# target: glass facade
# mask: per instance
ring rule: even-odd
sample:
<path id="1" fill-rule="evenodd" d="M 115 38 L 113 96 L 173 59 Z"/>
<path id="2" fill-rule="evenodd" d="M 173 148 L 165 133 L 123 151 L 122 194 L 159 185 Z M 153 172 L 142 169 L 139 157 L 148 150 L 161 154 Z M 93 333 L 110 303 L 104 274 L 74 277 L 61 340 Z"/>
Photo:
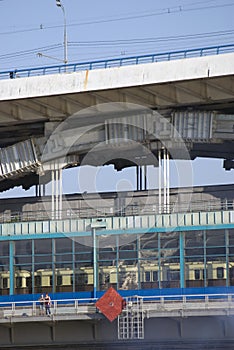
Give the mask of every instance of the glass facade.
<path id="1" fill-rule="evenodd" d="M 51 292 L 67 292 L 94 291 L 94 276 L 96 276 L 96 289 L 102 291 L 112 286 L 117 289 L 128 290 L 159 288 L 202 287 L 234 286 L 234 228 L 224 230 L 211 230 L 180 232 L 150 233 L 143 234 L 96 235 L 96 271 L 94 275 L 94 250 L 91 237 L 68 238 L 18 239 L 14 241 L 0 241 L 0 295 Z"/>

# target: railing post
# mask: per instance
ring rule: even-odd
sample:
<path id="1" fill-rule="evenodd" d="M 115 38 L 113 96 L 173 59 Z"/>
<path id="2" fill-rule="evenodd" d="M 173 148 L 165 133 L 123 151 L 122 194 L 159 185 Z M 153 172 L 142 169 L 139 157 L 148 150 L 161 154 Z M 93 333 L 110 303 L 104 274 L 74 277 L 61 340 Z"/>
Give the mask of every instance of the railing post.
<path id="1" fill-rule="evenodd" d="M 54 300 L 53 303 L 54 303 L 53 310 L 54 310 L 53 314 L 56 315 L 57 313 L 57 301 Z"/>
<path id="2" fill-rule="evenodd" d="M 76 298 L 75 303 L 75 313 L 78 314 L 78 301 Z"/>
<path id="3" fill-rule="evenodd" d="M 37 306 L 35 301 L 33 301 L 32 314 L 34 316 L 36 316 L 36 306 Z"/>

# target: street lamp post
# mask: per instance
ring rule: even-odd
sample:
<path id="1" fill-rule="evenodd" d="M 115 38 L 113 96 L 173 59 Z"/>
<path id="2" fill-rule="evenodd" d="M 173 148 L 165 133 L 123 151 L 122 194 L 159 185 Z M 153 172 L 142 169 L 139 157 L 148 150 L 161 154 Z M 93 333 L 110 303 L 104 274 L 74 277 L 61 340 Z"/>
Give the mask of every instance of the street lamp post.
<path id="1" fill-rule="evenodd" d="M 67 64 L 68 62 L 68 58 L 67 41 L 67 33 L 66 16 L 64 6 L 62 5 L 61 0 L 56 0 L 56 5 L 61 8 L 63 12 L 64 22 L 64 63 Z"/>

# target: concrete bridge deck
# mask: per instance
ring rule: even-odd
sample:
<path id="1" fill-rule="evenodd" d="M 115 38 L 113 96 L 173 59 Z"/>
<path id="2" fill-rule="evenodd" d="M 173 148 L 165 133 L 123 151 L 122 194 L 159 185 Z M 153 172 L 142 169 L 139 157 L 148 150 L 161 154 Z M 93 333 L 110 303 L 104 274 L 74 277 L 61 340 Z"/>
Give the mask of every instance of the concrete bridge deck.
<path id="1" fill-rule="evenodd" d="M 0 122 L 1 146 L 27 139 L 31 135 L 44 136 L 44 123 L 64 120 L 69 116 L 79 111 L 102 103 L 115 102 L 132 103 L 158 110 L 191 106 L 197 106 L 206 110 L 233 111 L 234 92 L 233 79 L 234 72 L 233 63 L 234 53 L 230 50 L 224 51 L 220 46 L 212 50 L 197 49 L 197 57 L 185 51 L 184 55 L 180 54 L 178 59 L 173 60 L 173 53 L 168 53 L 169 60 L 157 62 L 137 59 L 138 65 L 134 64 L 134 60 L 130 60 L 130 65 L 122 66 L 107 65 L 108 69 L 104 68 L 95 69 L 89 70 L 90 66 L 83 66 L 83 70 L 65 72 L 61 68 L 59 74 L 40 75 L 40 71 L 35 71 L 35 76 L 30 76 L 14 79 L 0 80 Z M 86 118 L 81 116 L 81 124 L 85 122 Z M 14 129 L 14 139 L 10 134 Z M 88 119 L 89 124 L 96 121 Z M 46 73 L 46 66 L 41 71 Z"/>
<path id="2" fill-rule="evenodd" d="M 56 305 L 54 309 L 55 313 L 50 317 L 30 315 L 30 309 L 14 307 L 12 311 L 22 313 L 14 316 L 8 314 L 4 315 L 3 306 L 1 310 L 0 325 L 1 349 L 9 348 L 16 349 L 88 349 L 120 349 L 124 347 L 128 349 L 193 349 L 197 347 L 201 349 L 232 349 L 231 344 L 234 340 L 233 333 L 234 312 L 233 301 L 233 295 L 215 296 L 205 295 L 201 296 L 194 296 L 198 299 L 194 301 L 193 296 L 177 296 L 177 300 L 172 301 L 168 296 L 168 302 L 164 296 L 143 304 L 144 320 L 144 339 L 118 339 L 118 327 L 117 320 L 110 322 L 101 314 L 96 312 L 94 306 L 92 312 L 84 313 L 84 309 L 81 305 L 80 314 L 76 307 L 60 306 Z M 31 309 L 33 315 L 35 308 L 35 301 Z M 134 307 L 132 303 L 131 312 L 134 316 Z M 60 315 L 62 309 L 68 313 Z"/>

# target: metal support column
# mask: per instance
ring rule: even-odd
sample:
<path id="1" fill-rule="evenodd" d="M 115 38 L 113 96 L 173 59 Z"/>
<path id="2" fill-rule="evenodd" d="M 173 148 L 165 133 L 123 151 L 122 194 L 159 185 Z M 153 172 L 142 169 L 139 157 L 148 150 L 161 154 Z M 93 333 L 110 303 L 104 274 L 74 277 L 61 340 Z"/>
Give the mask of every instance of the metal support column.
<path id="1" fill-rule="evenodd" d="M 161 209 L 162 204 L 162 200 L 161 185 L 161 173 L 162 169 L 161 158 L 161 150 L 159 150 L 158 153 L 158 174 L 159 172 L 158 181 L 158 197 L 159 213 L 163 212 L 162 211 L 162 207 Z"/>
<path id="2" fill-rule="evenodd" d="M 179 240 L 180 246 L 180 288 L 184 288 L 185 286 L 185 272 L 184 255 L 184 232 L 180 232 L 180 238 L 179 236 L 180 242 Z"/>
<path id="3" fill-rule="evenodd" d="M 14 243 L 15 242 L 11 241 L 9 243 L 9 267 L 10 277 L 9 294 L 12 295 L 14 294 L 14 283 L 15 279 L 14 266 Z"/>
<path id="4" fill-rule="evenodd" d="M 97 255 L 96 238 L 96 229 L 94 226 L 92 229 L 93 247 L 93 297 L 96 298 L 97 296 Z"/>
<path id="5" fill-rule="evenodd" d="M 55 163 L 53 167 L 55 167 L 51 170 L 52 174 L 51 178 L 52 184 L 51 203 L 51 215 L 52 219 L 61 219 L 62 217 L 62 168 L 60 168 L 59 163 Z"/>
<path id="6" fill-rule="evenodd" d="M 167 159 L 166 154 L 167 152 L 165 148 L 163 150 L 163 200 L 163 211 L 164 213 L 167 212 Z"/>

